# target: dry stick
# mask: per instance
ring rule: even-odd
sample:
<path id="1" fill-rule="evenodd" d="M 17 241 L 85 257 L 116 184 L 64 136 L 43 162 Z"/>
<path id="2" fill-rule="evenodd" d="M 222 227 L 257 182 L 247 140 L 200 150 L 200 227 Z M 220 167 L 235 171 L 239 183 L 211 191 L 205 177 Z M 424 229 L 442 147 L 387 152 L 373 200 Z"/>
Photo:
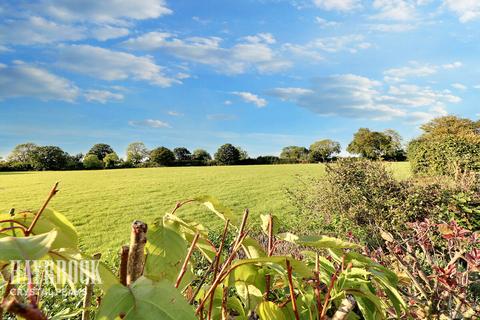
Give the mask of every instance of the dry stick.
<path id="1" fill-rule="evenodd" d="M 134 221 L 131 228 L 131 236 L 128 259 L 127 266 L 127 276 L 126 280 L 127 285 L 129 285 L 139 278 L 142 275 L 145 258 L 144 249 L 147 240 L 146 236 L 147 230 L 147 226 L 144 222 L 138 221 Z"/>
<path id="2" fill-rule="evenodd" d="M 315 270 L 314 275 L 315 273 L 315 286 L 314 291 L 316 299 L 317 309 L 319 319 L 320 319 L 322 310 L 323 309 L 321 301 L 320 288 L 319 266 L 319 255 L 320 254 L 316 253 Z"/>
<path id="3" fill-rule="evenodd" d="M 125 245 L 121 247 L 120 256 L 119 278 L 121 285 L 126 285 L 127 283 L 127 269 L 129 250 L 129 245 Z"/>
<path id="4" fill-rule="evenodd" d="M 199 238 L 200 234 L 197 232 L 195 235 L 190 247 L 187 253 L 186 257 L 184 261 L 180 272 L 178 276 L 175 284 L 175 288 L 178 288 L 183 277 L 186 271 L 188 263 L 192 254 L 196 244 Z"/>
<path id="5" fill-rule="evenodd" d="M 268 244 L 267 253 L 269 257 L 271 257 L 273 253 L 273 218 L 271 214 L 269 214 L 268 225 Z M 264 296 L 267 301 L 270 292 L 271 280 L 271 276 L 267 274 L 265 278 L 266 282 L 266 287 Z"/>
<path id="6" fill-rule="evenodd" d="M 93 295 L 94 285 L 90 278 L 88 278 L 87 281 L 85 288 L 85 294 L 83 302 L 82 318 L 80 319 L 85 320 L 89 320 L 90 318 L 90 314 L 91 300 Z M 101 253 L 96 253 L 98 254 L 93 255 L 93 259 L 98 261 L 101 257 Z"/>
<path id="7" fill-rule="evenodd" d="M 233 246 L 232 252 L 225 262 L 211 286 L 205 295 L 204 300 L 200 303 L 196 310 L 196 314 L 199 314 L 200 310 L 203 309 L 204 305 L 206 301 L 214 291 L 215 289 L 218 285 L 228 274 L 228 272 L 225 272 L 229 265 L 235 257 L 237 252 L 240 248 L 242 242 L 245 238 L 248 235 L 245 232 L 238 242 L 238 243 L 234 248 Z"/>
<path id="8" fill-rule="evenodd" d="M 52 188 L 47 198 L 42 206 L 36 214 L 33 219 L 30 225 L 26 231 L 26 236 L 30 235 L 30 234 L 35 226 L 41 215 L 47 206 L 49 202 L 58 191 L 57 187 L 58 187 L 59 182 L 56 182 Z"/>
<path id="9" fill-rule="evenodd" d="M 350 295 L 346 295 L 348 296 L 344 299 L 343 299 L 339 307 L 335 313 L 331 320 L 342 320 L 347 319 L 347 318 L 349 314 L 353 309 L 355 307 L 356 303 L 355 299 Z"/>
<path id="10" fill-rule="evenodd" d="M 221 313 L 222 315 L 222 320 L 228 320 L 228 310 L 227 306 L 228 292 L 227 287 L 226 289 L 224 284 L 223 286 L 222 297 Z"/>
<path id="11" fill-rule="evenodd" d="M 249 213 L 249 210 L 247 209 L 245 209 L 244 213 L 240 227 L 238 231 L 238 234 L 233 246 L 234 247 L 238 244 L 240 239 L 244 233 L 245 228 Z"/>
<path id="12" fill-rule="evenodd" d="M 229 222 L 228 218 L 225 222 L 224 229 L 222 235 L 220 246 L 215 258 L 213 265 L 212 263 L 213 269 L 213 278 L 214 280 L 217 276 L 219 263 L 220 262 L 221 256 L 224 246 L 228 229 L 229 223 Z M 210 320 L 213 308 L 213 304 L 214 296 L 213 294 L 210 298 L 210 302 L 208 312 L 208 319 Z"/>
<path id="13" fill-rule="evenodd" d="M 41 310 L 34 306 L 21 303 L 14 298 L 3 302 L 0 307 L 8 312 L 15 314 L 27 320 L 47 320 L 47 317 L 43 314 Z"/>
<path id="14" fill-rule="evenodd" d="M 298 320 L 300 319 L 298 312 L 296 301 L 292 277 L 292 268 L 288 259 L 286 259 L 286 263 L 288 278 L 290 292 L 290 296 L 292 304 L 292 308 L 295 316 L 295 319 Z"/>
<path id="15" fill-rule="evenodd" d="M 325 298 L 323 305 L 323 308 L 320 316 L 320 320 L 321 320 L 325 319 L 325 316 L 328 309 L 327 307 L 329 302 L 331 293 L 333 289 L 335 283 L 337 279 L 339 269 L 338 271 L 338 268 L 332 276 L 330 282 Z"/>
<path id="16" fill-rule="evenodd" d="M 184 205 L 191 202 L 196 201 L 193 199 L 188 199 L 190 200 L 186 200 L 182 202 L 177 202 L 175 207 L 170 214 L 173 215 L 174 215 L 177 210 Z"/>

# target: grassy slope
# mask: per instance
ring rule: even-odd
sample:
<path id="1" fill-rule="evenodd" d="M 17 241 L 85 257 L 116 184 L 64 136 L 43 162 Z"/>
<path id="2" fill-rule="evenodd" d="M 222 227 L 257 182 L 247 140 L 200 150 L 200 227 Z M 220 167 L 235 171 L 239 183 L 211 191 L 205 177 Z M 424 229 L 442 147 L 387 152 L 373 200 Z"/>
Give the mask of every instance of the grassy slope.
<path id="1" fill-rule="evenodd" d="M 294 217 L 294 209 L 286 202 L 285 188 L 295 182 L 296 176 L 321 176 L 324 172 L 324 165 L 304 165 L 250 166 L 172 168 L 129 169 L 92 171 L 5 173 L 0 173 L 0 211 L 6 211 L 13 207 L 19 209 L 37 209 L 56 180 L 61 181 L 60 187 L 61 191 L 52 201 L 50 207 L 64 213 L 78 229 L 83 243 L 88 250 L 97 252 L 116 251 L 120 245 L 128 241 L 130 224 L 135 218 L 150 223 L 157 217 L 160 217 L 174 206 L 177 201 L 200 195 L 208 194 L 217 198 L 240 215 L 245 207 L 249 207 L 253 215 L 271 212 L 283 218 L 285 222 Z M 180 216 L 194 217 L 206 225 L 218 227 L 217 219 L 201 206 L 191 205 L 179 212 Z M 409 163 L 394 163 L 392 169 L 397 177 L 402 178 L 409 175 Z"/>

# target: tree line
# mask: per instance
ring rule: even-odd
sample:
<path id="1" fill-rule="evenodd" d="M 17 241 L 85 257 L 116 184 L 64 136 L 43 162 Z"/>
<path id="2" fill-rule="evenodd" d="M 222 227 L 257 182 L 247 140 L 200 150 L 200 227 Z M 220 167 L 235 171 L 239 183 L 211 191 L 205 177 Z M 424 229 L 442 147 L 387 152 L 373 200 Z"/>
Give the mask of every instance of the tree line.
<path id="1" fill-rule="evenodd" d="M 47 170 L 113 169 L 118 168 L 168 166 L 238 165 L 247 164 L 276 164 L 299 163 L 313 163 L 334 161 L 341 151 L 341 146 L 339 142 L 327 139 L 314 142 L 309 148 L 301 146 L 288 146 L 282 149 L 280 156 L 262 156 L 251 158 L 246 150 L 228 143 L 220 146 L 213 156 L 204 149 L 197 149 L 192 152 L 184 147 L 177 147 L 172 150 L 163 146 L 149 150 L 143 142 L 134 142 L 128 145 L 125 159 L 120 158 L 110 145 L 103 143 L 94 144 L 86 154 L 71 155 L 57 146 L 40 146 L 30 142 L 17 145 L 10 153 L 5 161 L 0 161 L 0 170 L 6 171 Z M 346 147 L 348 152 L 365 158 L 401 161 L 407 159 L 402 145 L 400 135 L 393 130 L 387 130 L 383 132 L 372 131 L 362 127 L 354 136 L 352 142 Z"/>

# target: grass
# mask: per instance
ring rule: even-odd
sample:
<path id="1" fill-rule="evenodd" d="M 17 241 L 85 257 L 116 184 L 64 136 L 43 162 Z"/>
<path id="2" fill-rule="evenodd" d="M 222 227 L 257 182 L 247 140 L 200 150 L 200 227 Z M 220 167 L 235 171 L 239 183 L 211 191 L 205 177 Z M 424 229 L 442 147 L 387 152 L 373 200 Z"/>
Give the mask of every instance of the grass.
<path id="1" fill-rule="evenodd" d="M 82 246 L 89 252 L 117 252 L 121 245 L 128 242 L 130 224 L 135 219 L 150 223 L 172 209 L 177 201 L 191 198 L 200 195 L 209 195 L 214 196 L 240 216 L 246 207 L 250 209 L 253 222 L 257 215 L 271 212 L 279 216 L 285 224 L 295 218 L 295 210 L 286 200 L 285 188 L 294 183 L 298 176 L 307 176 L 320 177 L 324 172 L 324 166 L 316 164 L 296 165 L 207 167 L 156 168 L 85 171 L 29 172 L 0 173 L 0 211 L 5 212 L 11 208 L 35 210 L 40 206 L 55 181 L 61 181 L 60 191 L 51 202 L 50 206 L 68 217 L 77 228 L 80 234 Z M 178 212 L 180 216 L 194 218 L 205 225 L 217 227 L 221 224 L 203 206 L 189 205 Z M 390 165 L 396 177 L 405 178 L 410 174 L 409 163 L 394 163 Z"/>

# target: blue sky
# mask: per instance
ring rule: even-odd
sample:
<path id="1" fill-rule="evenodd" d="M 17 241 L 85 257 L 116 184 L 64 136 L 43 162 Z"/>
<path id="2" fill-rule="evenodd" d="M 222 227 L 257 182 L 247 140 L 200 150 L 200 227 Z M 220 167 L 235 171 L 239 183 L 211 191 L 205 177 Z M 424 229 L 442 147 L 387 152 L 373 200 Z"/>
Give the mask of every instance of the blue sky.
<path id="1" fill-rule="evenodd" d="M 246 149 L 250 155 L 277 154 L 286 145 L 309 145 L 316 140 L 330 138 L 338 140 L 344 149 L 359 126 L 380 130 L 391 128 L 398 130 L 406 141 L 417 135 L 419 125 L 435 116 L 454 114 L 475 119 L 479 118 L 480 70 L 480 1 L 474 0 L 271 0 L 217 1 L 111 0 L 95 1 L 41 0 L 37 1 L 5 1 L 0 4 L 0 155 L 5 157 L 16 144 L 29 141 L 44 145 L 58 145 L 71 153 L 86 152 L 95 142 L 109 143 L 121 156 L 129 142 L 142 141 L 150 148 L 157 146 L 199 148 L 214 152 L 219 145 L 229 142 Z"/>

